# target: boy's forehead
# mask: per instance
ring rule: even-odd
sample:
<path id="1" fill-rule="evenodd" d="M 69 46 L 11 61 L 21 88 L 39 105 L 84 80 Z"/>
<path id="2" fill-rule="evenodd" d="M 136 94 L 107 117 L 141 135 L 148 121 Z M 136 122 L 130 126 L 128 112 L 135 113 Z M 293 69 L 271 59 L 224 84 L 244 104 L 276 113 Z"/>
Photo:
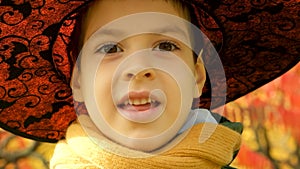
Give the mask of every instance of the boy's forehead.
<path id="1" fill-rule="evenodd" d="M 189 46 L 191 41 L 190 37 L 191 33 L 191 24 L 185 20 L 179 17 L 163 13 L 153 12 L 145 12 L 143 13 L 139 13 L 126 16 L 115 20 L 101 27 L 96 31 L 92 34 L 91 39 L 96 39 L 100 43 L 103 39 L 103 43 L 107 41 L 113 41 L 118 42 L 129 37 L 137 35 L 146 34 L 154 34 L 166 36 L 174 38 L 179 40 Z"/>
<path id="2" fill-rule="evenodd" d="M 165 0 L 142 0 L 144 1 L 136 0 L 101 0 L 99 1 L 95 1 L 88 10 L 85 19 L 83 23 L 82 29 L 84 33 L 83 37 L 85 41 L 93 33 L 98 29 L 103 26 L 112 21 L 122 17 L 136 13 L 149 12 L 154 12 L 165 13 L 187 19 L 183 13 L 183 10 L 179 10 L 173 6 L 175 5 Z M 157 23 L 150 21 L 154 24 L 158 24 Z M 131 23 L 134 21 L 130 21 Z M 155 18 L 158 19 L 160 18 Z M 167 22 L 169 21 L 164 21 Z"/>

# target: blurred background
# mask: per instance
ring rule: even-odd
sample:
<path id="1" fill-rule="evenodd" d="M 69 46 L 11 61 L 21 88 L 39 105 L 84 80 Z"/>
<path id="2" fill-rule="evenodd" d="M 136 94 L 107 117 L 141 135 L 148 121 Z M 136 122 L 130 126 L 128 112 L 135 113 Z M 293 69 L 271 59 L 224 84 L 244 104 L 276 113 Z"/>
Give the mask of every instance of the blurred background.
<path id="1" fill-rule="evenodd" d="M 242 169 L 300 169 L 300 116 L 300 63 L 297 66 L 281 77 L 257 90 L 235 101 L 228 104 L 224 107 L 224 115 L 231 120 L 244 123 L 243 141 L 240 152 L 237 157 L 233 162 L 233 166 Z M 0 169 L 47 169 L 55 144 L 41 143 L 15 136 L 0 129 Z M 222 110 L 218 109 L 217 112 Z"/>

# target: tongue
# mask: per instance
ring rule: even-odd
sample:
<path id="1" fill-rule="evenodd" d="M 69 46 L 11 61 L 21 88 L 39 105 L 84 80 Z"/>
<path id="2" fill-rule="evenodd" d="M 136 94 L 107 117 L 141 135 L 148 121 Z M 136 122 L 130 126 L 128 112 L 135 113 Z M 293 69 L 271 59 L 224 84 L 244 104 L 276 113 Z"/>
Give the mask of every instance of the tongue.
<path id="1" fill-rule="evenodd" d="M 128 105 L 122 108 L 125 110 L 130 111 L 145 111 L 150 109 L 151 108 L 151 104 L 149 103 L 141 105 Z"/>

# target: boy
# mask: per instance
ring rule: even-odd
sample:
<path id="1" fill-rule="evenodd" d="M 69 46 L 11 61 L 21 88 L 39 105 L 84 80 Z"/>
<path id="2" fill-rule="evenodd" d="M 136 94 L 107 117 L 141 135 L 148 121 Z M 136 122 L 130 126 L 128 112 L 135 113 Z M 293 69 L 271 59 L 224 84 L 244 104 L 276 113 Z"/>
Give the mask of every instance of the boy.
<path id="1" fill-rule="evenodd" d="M 226 127 L 216 126 L 217 122 L 207 110 L 201 109 L 191 110 L 193 98 L 199 98 L 206 79 L 205 69 L 201 57 L 194 58 L 191 32 L 195 33 L 187 21 L 190 17 L 187 8 L 183 8 L 178 2 L 158 0 L 152 1 L 148 0 L 144 1 L 133 0 L 115 1 L 102 0 L 94 2 L 89 8 L 86 15 L 86 19 L 83 23 L 81 34 L 84 45 L 73 74 L 73 81 L 72 85 L 75 101 L 84 102 L 89 116 L 78 111 L 81 127 L 76 123 L 69 128 L 67 135 L 67 141 L 59 143 L 51 163 L 52 168 L 79 168 L 83 165 L 97 167 L 111 168 L 115 167 L 120 168 L 171 168 L 176 167 L 181 168 L 219 168 L 230 163 L 234 152 L 238 150 L 240 142 L 240 137 L 238 133 Z M 185 139 L 194 147 L 204 139 L 203 144 L 210 146 L 219 144 L 209 140 L 210 134 L 214 137 L 222 137 L 221 147 L 209 149 L 210 153 L 206 152 L 204 156 L 212 157 L 216 151 L 221 151 L 225 160 L 218 159 L 222 164 L 210 164 L 212 159 L 196 159 L 203 158 L 196 153 L 197 157 L 193 159 L 193 153 L 183 157 L 190 158 L 193 162 L 185 161 L 181 163 L 179 159 L 172 164 L 169 159 L 162 163 L 156 159 L 168 157 L 172 161 L 175 157 L 163 154 L 168 153 Z M 192 125 L 202 126 L 197 131 L 197 135 L 187 136 Z M 209 127 L 201 138 L 202 128 L 206 122 Z M 182 149 L 183 153 L 188 153 L 191 149 Z M 116 165 L 122 160 L 128 161 L 124 164 Z M 96 157 L 105 155 L 111 153 L 102 159 Z M 116 161 L 110 161 L 107 157 L 113 157 Z M 68 137 L 68 133 L 75 133 L 72 136 Z M 136 161 L 140 161 L 140 165 L 136 166 Z M 209 150 L 203 147 L 200 151 Z M 230 149 L 223 153 L 222 149 Z M 89 162 L 85 163 L 86 156 Z M 78 145 L 70 143 L 75 141 Z M 199 141 L 189 142 L 194 139 Z M 84 141 L 86 146 L 81 146 Z M 79 150 L 79 146 L 85 147 Z M 149 162 L 154 163 L 149 166 Z"/>

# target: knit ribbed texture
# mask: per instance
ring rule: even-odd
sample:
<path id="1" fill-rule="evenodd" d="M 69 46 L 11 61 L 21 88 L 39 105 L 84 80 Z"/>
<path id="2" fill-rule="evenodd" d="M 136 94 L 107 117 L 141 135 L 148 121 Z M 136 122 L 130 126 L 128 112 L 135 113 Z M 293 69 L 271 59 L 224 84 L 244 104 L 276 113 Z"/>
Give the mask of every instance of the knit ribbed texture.
<path id="1" fill-rule="evenodd" d="M 218 169 L 230 163 L 232 159 L 234 151 L 238 150 L 241 142 L 241 138 L 240 134 L 224 126 L 207 123 L 202 123 L 194 126 L 187 134 L 183 140 L 171 149 L 154 156 L 147 156 L 147 153 L 131 150 L 107 140 L 106 145 L 117 151 L 122 151 L 122 153 L 138 156 L 142 158 L 133 158 L 117 155 L 99 147 L 99 145 L 94 142 L 88 137 L 79 124 L 74 124 L 69 127 L 66 140 L 60 141 L 57 145 L 52 160 L 51 158 L 50 167 L 52 169 L 98 169 L 102 168 L 109 169 L 139 169 L 143 168 L 152 169 L 165 169 L 169 168 L 176 169 L 194 169 L 198 168 L 205 169 Z M 209 129 L 213 130 L 212 134 L 207 134 Z"/>

